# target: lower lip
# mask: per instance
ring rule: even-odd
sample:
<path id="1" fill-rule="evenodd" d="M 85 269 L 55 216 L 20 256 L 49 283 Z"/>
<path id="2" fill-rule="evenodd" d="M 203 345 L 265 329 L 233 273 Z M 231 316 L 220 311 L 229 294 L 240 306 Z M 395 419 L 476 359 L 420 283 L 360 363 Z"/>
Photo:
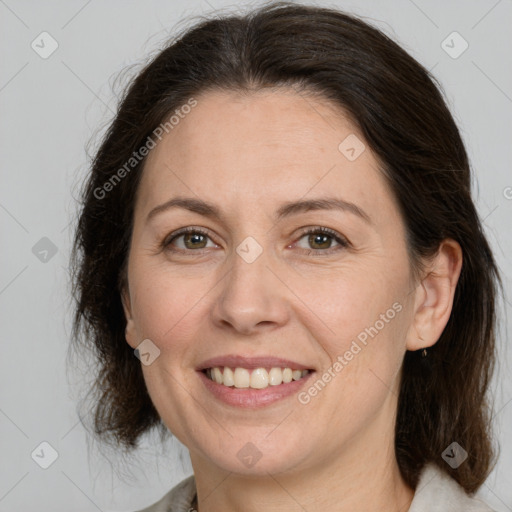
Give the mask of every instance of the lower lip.
<path id="1" fill-rule="evenodd" d="M 312 372 L 298 380 L 276 386 L 269 386 L 263 389 L 243 388 L 237 388 L 225 386 L 209 379 L 202 371 L 198 371 L 199 375 L 207 389 L 219 400 L 229 405 L 244 408 L 255 408 L 264 407 L 297 393 L 305 384 L 314 373 Z"/>

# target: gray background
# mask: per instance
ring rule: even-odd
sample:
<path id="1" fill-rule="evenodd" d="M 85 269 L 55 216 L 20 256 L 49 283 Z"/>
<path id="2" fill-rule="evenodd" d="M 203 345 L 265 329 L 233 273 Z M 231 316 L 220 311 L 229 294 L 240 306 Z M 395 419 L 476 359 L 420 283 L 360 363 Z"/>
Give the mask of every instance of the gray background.
<path id="1" fill-rule="evenodd" d="M 221 0 L 131 1 L 32 1 L 0 0 L 0 34 L 2 61 L 0 76 L 0 140 L 1 154 L 0 225 L 2 237 L 2 256 L 0 268 L 0 321 L 2 340 L 0 383 L 0 511 L 118 511 L 139 509 L 155 501 L 192 470 L 186 452 L 175 440 L 163 449 L 147 438 L 133 460 L 121 460 L 112 453 L 103 453 L 88 437 L 77 416 L 77 398 L 87 378 L 84 364 L 66 370 L 66 350 L 69 342 L 70 304 L 67 271 L 73 222 L 76 211 L 77 184 L 87 170 L 86 142 L 93 150 L 113 113 L 119 88 L 114 87 L 114 79 L 122 69 L 142 61 L 178 28 L 189 23 L 180 19 L 232 5 Z M 475 174 L 476 201 L 504 277 L 506 288 L 510 290 L 512 235 L 511 229 L 512 193 L 511 152 L 512 73 L 510 63 L 512 4 L 510 0 L 449 1 L 397 0 L 387 2 L 339 0 L 318 5 L 339 7 L 366 17 L 400 43 L 440 80 L 469 150 Z M 512 511 L 512 381 L 510 376 L 511 348 L 505 343 L 509 330 L 510 304 L 501 304 L 500 367 L 493 384 L 495 430 L 502 453 L 497 467 L 479 493 L 498 511 Z M 30 457 L 35 449 L 39 463 L 49 462 L 50 452 L 39 443 L 48 442 L 59 455 L 49 469 L 43 469 Z M 50 50 L 52 41 L 41 32 L 47 31 L 58 44 L 57 50 L 45 59 L 39 53 Z M 452 57 L 463 48 L 464 41 L 449 35 L 456 30 L 470 46 L 457 59 Z M 258 3 L 240 2 L 244 8 Z"/>

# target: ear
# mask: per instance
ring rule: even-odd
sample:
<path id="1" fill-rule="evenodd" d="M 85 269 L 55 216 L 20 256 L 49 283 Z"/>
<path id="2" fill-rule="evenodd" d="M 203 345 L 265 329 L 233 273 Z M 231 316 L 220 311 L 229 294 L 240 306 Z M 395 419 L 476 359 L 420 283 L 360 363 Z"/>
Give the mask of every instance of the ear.
<path id="1" fill-rule="evenodd" d="M 130 294 L 128 284 L 124 284 L 121 290 L 121 299 L 126 320 L 125 337 L 128 344 L 134 349 L 137 347 L 137 336 L 136 331 L 135 324 L 132 313 L 132 307 Z"/>
<path id="2" fill-rule="evenodd" d="M 462 266 L 462 250 L 459 244 L 451 239 L 446 239 L 441 243 L 436 255 L 429 263 L 426 275 L 417 286 L 416 291 L 413 321 L 407 337 L 407 350 L 414 351 L 433 346 L 439 339 L 449 319 L 452 309 L 456 286 L 459 278 Z"/>

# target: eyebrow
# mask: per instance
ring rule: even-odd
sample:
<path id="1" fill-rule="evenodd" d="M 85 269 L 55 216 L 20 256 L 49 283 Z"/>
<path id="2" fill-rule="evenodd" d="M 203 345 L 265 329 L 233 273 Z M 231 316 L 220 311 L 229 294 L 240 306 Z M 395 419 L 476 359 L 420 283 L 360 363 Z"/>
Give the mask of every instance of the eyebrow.
<path id="1" fill-rule="evenodd" d="M 339 210 L 348 212 L 360 218 L 371 225 L 372 221 L 369 215 L 361 208 L 355 204 L 339 198 L 329 197 L 314 198 L 316 199 L 292 201 L 282 204 L 276 212 L 275 217 L 276 221 L 294 215 L 310 211 L 327 210 Z M 149 222 L 152 218 L 161 213 L 175 207 L 182 208 L 192 212 L 197 213 L 206 217 L 220 220 L 224 217 L 218 207 L 208 202 L 199 199 L 180 196 L 172 199 L 152 209 L 147 216 L 146 222 Z"/>

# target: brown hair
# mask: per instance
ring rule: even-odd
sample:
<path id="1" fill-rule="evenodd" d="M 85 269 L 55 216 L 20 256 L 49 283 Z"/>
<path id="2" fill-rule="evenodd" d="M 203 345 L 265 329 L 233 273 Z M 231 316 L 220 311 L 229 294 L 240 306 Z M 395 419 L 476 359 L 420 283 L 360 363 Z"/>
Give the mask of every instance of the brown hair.
<path id="1" fill-rule="evenodd" d="M 406 227 L 408 251 L 415 276 L 422 274 L 421 260 L 435 254 L 442 239 L 452 238 L 462 246 L 463 263 L 450 319 L 438 342 L 430 349 L 426 364 L 416 352 L 407 352 L 404 359 L 396 426 L 396 458 L 405 481 L 415 489 L 420 471 L 426 462 L 434 462 L 470 492 L 476 491 L 488 475 L 493 459 L 486 394 L 495 359 L 495 300 L 500 277 L 471 196 L 469 161 L 459 132 L 432 75 L 386 35 L 357 18 L 332 9 L 281 2 L 266 5 L 241 16 L 232 15 L 201 21 L 172 41 L 140 72 L 124 93 L 116 115 L 95 156 L 84 190 L 72 258 L 76 307 L 73 333 L 77 348 L 81 342 L 95 353 L 98 372 L 95 382 L 94 429 L 100 439 L 130 450 L 137 446 L 140 436 L 154 427 L 168 433 L 147 392 L 139 361 L 125 340 L 126 323 L 120 297 L 130 241 L 135 196 L 145 157 L 106 190 L 105 185 L 143 145 L 158 125 L 194 95 L 213 89 L 246 92 L 277 86 L 290 86 L 300 91 L 317 93 L 342 108 L 353 120 L 376 155 L 398 203 Z M 441 454 L 454 440 L 468 452 L 468 459 L 455 471 L 442 460 Z"/>

